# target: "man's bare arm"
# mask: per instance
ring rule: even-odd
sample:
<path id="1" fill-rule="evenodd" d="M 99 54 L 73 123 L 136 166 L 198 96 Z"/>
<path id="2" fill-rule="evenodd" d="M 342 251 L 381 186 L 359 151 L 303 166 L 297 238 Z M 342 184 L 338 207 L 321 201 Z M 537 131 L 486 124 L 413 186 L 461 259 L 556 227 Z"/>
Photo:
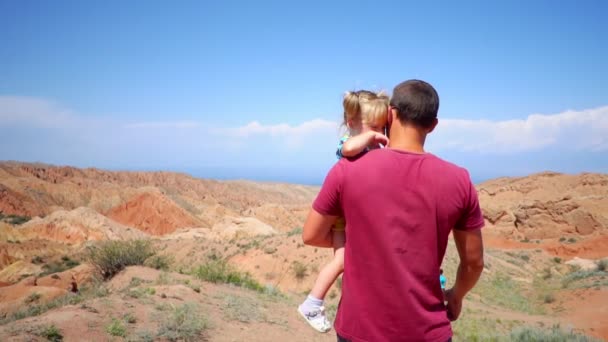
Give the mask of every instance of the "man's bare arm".
<path id="1" fill-rule="evenodd" d="M 330 216 L 321 214 L 313 208 L 311 208 L 303 228 L 302 236 L 303 242 L 307 245 L 319 247 L 332 247 L 333 245 L 331 230 L 332 225 L 334 224 L 337 218 L 336 216 Z"/>
<path id="2" fill-rule="evenodd" d="M 453 230 L 453 235 L 460 259 L 455 284 L 447 293 L 448 307 L 448 315 L 451 320 L 456 320 L 460 313 L 462 306 L 462 301 L 466 295 L 476 284 L 483 270 L 484 265 L 483 250 L 483 243 L 481 229 L 477 229 L 472 231 L 458 230 Z"/>

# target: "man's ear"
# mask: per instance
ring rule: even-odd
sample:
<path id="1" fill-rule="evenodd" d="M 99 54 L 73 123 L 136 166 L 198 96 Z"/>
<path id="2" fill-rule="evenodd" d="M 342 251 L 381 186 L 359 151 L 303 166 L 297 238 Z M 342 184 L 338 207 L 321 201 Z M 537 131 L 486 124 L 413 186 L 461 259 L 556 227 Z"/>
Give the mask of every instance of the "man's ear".
<path id="1" fill-rule="evenodd" d="M 388 109 L 387 123 L 387 127 L 390 129 L 392 123 L 394 119 L 395 114 L 396 116 L 396 111 L 393 107 L 389 106 Z"/>
<path id="2" fill-rule="evenodd" d="M 439 119 L 435 118 L 433 123 L 430 127 L 427 132 L 427 134 L 431 133 L 436 127 L 437 126 L 439 121 L 437 120 Z"/>

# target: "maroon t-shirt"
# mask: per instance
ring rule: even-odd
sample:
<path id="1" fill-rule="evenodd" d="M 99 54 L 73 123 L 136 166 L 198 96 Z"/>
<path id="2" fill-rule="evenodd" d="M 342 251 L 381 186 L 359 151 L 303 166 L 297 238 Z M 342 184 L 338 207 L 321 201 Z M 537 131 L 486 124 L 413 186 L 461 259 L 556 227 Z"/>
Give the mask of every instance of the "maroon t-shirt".
<path id="1" fill-rule="evenodd" d="M 341 337 L 354 341 L 446 341 L 453 335 L 443 302 L 439 278 L 439 270 L 446 250 L 450 229 L 474 230 L 483 227 L 484 223 L 476 191 L 466 170 L 430 154 L 416 154 L 387 148 L 371 151 L 356 160 L 341 159 L 330 171 L 313 205 L 314 210 L 324 215 L 339 216 L 344 215 L 346 222 L 345 262 L 342 286 L 342 295 L 335 322 L 335 329 Z"/>

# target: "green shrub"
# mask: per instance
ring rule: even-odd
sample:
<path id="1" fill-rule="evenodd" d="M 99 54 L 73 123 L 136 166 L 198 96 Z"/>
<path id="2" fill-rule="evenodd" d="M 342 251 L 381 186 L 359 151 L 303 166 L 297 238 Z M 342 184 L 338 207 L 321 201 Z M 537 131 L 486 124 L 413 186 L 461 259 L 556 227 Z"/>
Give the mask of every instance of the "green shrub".
<path id="1" fill-rule="evenodd" d="M 71 293 L 54 299 L 49 302 L 30 305 L 9 315 L 0 318 L 0 325 L 2 325 L 28 317 L 36 316 L 53 309 L 69 305 L 74 305 L 79 304 L 88 299 L 104 297 L 108 295 L 109 291 L 101 282 L 93 281 L 92 283 L 83 285 L 78 294 L 73 294 Z"/>
<path id="2" fill-rule="evenodd" d="M 580 270 L 567 274 L 562 280 L 562 287 L 566 288 L 573 282 L 589 278 L 596 277 L 604 276 L 608 275 L 608 273 L 604 271 L 590 270 Z"/>
<path id="3" fill-rule="evenodd" d="M 510 334 L 510 340 L 516 342 L 535 342 L 539 341 L 564 342 L 589 342 L 596 341 L 595 339 L 571 331 L 567 332 L 562 330 L 558 325 L 554 325 L 551 329 L 547 330 L 530 327 L 522 327 L 514 329 Z"/>
<path id="4" fill-rule="evenodd" d="M 603 259 L 598 262 L 597 267 L 598 271 L 607 271 L 608 267 L 608 259 Z"/>
<path id="5" fill-rule="evenodd" d="M 193 304 L 185 304 L 175 308 L 167 315 L 165 320 L 160 323 L 158 335 L 171 341 L 198 341 L 202 340 L 203 334 L 208 327 L 207 321 L 197 306 Z"/>
<path id="6" fill-rule="evenodd" d="M 249 273 L 236 270 L 224 260 L 210 260 L 205 264 L 201 265 L 192 272 L 193 275 L 202 280 L 214 283 L 225 283 L 243 287 L 258 291 L 259 292 L 264 292 L 264 287 L 254 279 Z"/>
<path id="7" fill-rule="evenodd" d="M 297 261 L 293 262 L 292 267 L 295 277 L 299 280 L 301 280 L 305 278 L 308 274 L 307 273 L 307 266 L 300 262 L 300 261 Z"/>
<path id="8" fill-rule="evenodd" d="M 42 257 L 38 256 L 35 256 L 31 259 L 31 263 L 34 264 L 42 264 L 44 263 L 44 259 Z"/>
<path id="9" fill-rule="evenodd" d="M 574 238 L 569 238 L 568 241 L 570 243 L 575 243 L 577 240 Z"/>
<path id="10" fill-rule="evenodd" d="M 152 256 L 146 260 L 145 265 L 152 268 L 159 270 L 163 270 L 165 271 L 169 270 L 170 266 L 173 262 L 172 258 L 168 256 L 164 255 L 154 255 Z"/>
<path id="11" fill-rule="evenodd" d="M 106 328 L 106 332 L 111 335 L 114 336 L 122 337 L 126 337 L 127 333 L 126 327 L 125 326 L 122 321 L 115 318 L 113 318 L 111 322 Z"/>
<path id="12" fill-rule="evenodd" d="M 143 265 L 147 259 L 155 254 L 150 243 L 148 240 L 133 240 L 131 241 L 107 241 L 93 247 L 89 247 L 88 252 L 88 259 L 105 279 L 109 279 L 128 266 Z"/>
<path id="13" fill-rule="evenodd" d="M 71 259 L 70 257 L 66 256 L 62 256 L 61 261 L 62 259 L 63 264 L 69 269 L 77 266 L 80 265 L 80 262 Z"/>
<path id="14" fill-rule="evenodd" d="M 561 264 L 562 259 L 558 257 L 554 257 L 553 260 L 554 262 L 559 264 L 560 262 Z"/>
<path id="15" fill-rule="evenodd" d="M 56 342 L 63 341 L 63 336 L 58 328 L 54 325 L 47 325 L 49 326 L 42 327 L 38 333 L 36 334 L 50 341 Z"/>
<path id="16" fill-rule="evenodd" d="M 41 297 L 42 296 L 38 293 L 33 293 L 27 297 L 24 301 L 27 304 L 32 304 L 38 301 Z"/>
<path id="17" fill-rule="evenodd" d="M 547 293 L 549 294 L 545 294 L 543 298 L 544 303 L 549 304 L 555 302 L 555 296 L 551 293 Z"/>
<path id="18" fill-rule="evenodd" d="M 303 231 L 302 227 L 298 227 L 293 229 L 287 233 L 287 236 L 301 235 Z"/>
<path id="19" fill-rule="evenodd" d="M 127 313 L 123 315 L 123 319 L 126 323 L 131 324 L 133 324 L 137 322 L 136 317 L 131 313 Z"/>
<path id="20" fill-rule="evenodd" d="M 66 256 L 61 257 L 61 261 L 48 263 L 42 266 L 44 271 L 38 276 L 45 276 L 51 274 L 62 272 L 80 265 L 78 261 L 73 260 Z"/>
<path id="21" fill-rule="evenodd" d="M 227 295 L 224 300 L 223 308 L 224 316 L 227 319 L 233 321 L 238 321 L 243 323 L 262 322 L 266 320 L 264 313 L 261 309 L 259 303 L 250 298 L 242 296 Z"/>
<path id="22" fill-rule="evenodd" d="M 27 216 L 11 215 L 9 215 L 5 217 L 9 220 L 6 221 L 10 224 L 16 225 L 20 225 L 30 220 L 31 218 Z"/>
<path id="23" fill-rule="evenodd" d="M 559 242 L 563 242 L 567 240 L 566 239 L 565 237 L 560 237 Z"/>

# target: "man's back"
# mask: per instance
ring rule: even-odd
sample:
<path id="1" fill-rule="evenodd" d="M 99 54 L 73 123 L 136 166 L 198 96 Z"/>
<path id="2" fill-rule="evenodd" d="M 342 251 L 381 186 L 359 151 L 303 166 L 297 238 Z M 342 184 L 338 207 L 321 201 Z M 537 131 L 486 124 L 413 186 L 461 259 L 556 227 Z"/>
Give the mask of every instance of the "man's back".
<path id="1" fill-rule="evenodd" d="M 475 190 L 465 170 L 429 154 L 418 154 L 389 149 L 372 151 L 355 161 L 341 160 L 329 174 L 322 190 L 314 204 L 314 209 L 323 214 L 336 215 L 341 207 L 346 220 L 346 242 L 342 297 L 335 325 L 337 331 L 343 338 L 359 341 L 401 340 L 446 341 L 452 334 L 446 313 L 439 281 L 439 271 L 451 229 L 477 229 L 483 225 Z"/>

